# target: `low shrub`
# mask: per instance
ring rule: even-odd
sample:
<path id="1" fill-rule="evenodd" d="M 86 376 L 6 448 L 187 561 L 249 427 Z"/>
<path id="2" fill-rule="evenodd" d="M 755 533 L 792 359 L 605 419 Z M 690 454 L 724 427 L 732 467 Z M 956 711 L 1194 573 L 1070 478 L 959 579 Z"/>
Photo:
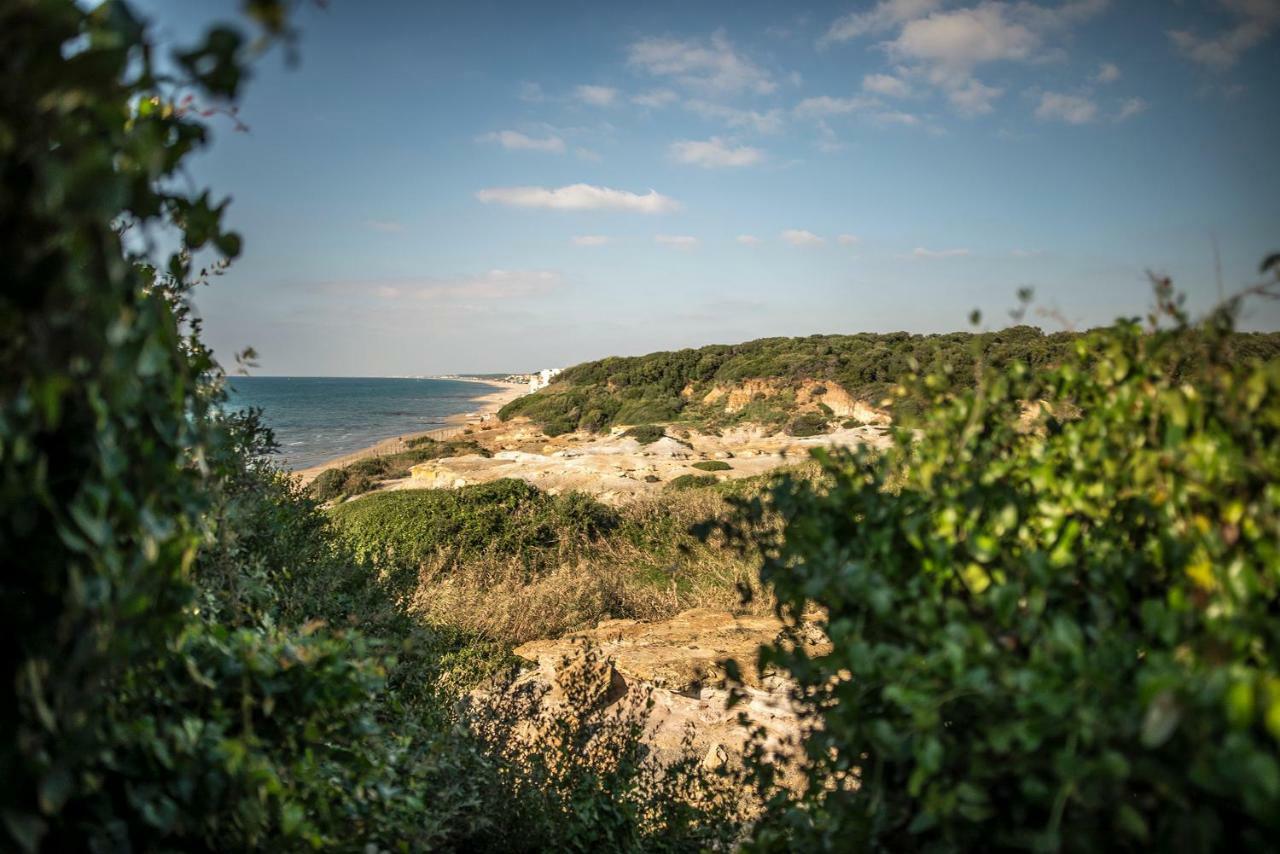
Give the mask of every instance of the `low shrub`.
<path id="1" fill-rule="evenodd" d="M 827 420 L 821 413 L 809 412 L 797 416 L 788 423 L 786 430 L 787 435 L 800 438 L 824 434 L 829 431 L 829 424 Z"/>
<path id="2" fill-rule="evenodd" d="M 704 471 L 711 472 L 731 470 L 731 465 L 723 461 L 717 460 L 707 460 L 694 463 L 691 467 Z"/>
<path id="3" fill-rule="evenodd" d="M 841 424 L 842 428 L 847 429 L 854 429 L 866 426 L 864 422 L 856 418 L 847 418 Z"/>
<path id="4" fill-rule="evenodd" d="M 641 444 L 650 444 L 662 438 L 666 435 L 663 427 L 659 425 L 649 424 L 642 424 L 629 429 L 622 435 L 635 439 Z"/>
<path id="5" fill-rule="evenodd" d="M 673 479 L 667 484 L 667 489 L 680 490 L 708 486 L 712 486 L 718 483 L 718 479 L 713 475 L 708 474 L 704 475 L 684 474 Z"/>

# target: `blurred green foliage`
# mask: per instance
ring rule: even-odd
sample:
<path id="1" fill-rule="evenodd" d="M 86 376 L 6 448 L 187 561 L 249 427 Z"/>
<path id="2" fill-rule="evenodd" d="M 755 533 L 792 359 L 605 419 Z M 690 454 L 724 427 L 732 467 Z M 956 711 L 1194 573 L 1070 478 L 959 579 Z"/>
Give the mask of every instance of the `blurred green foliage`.
<path id="1" fill-rule="evenodd" d="M 780 539 L 767 545 L 763 575 L 791 620 L 816 612 L 835 647 L 830 655 L 806 658 L 803 645 L 779 644 L 761 651 L 763 662 L 796 676 L 800 701 L 814 727 L 805 749 L 807 789 L 799 798 L 779 796 L 753 847 L 759 850 L 1209 850 L 1270 848 L 1280 833 L 1280 376 L 1280 358 L 1257 358 L 1249 337 L 1231 334 L 1234 301 L 1194 329 L 1162 279 L 1156 289 L 1164 331 L 1125 322 L 1078 337 L 1053 366 L 985 365 L 972 388 L 956 390 L 945 375 L 906 378 L 926 407 L 895 429 L 895 445 L 877 455 L 864 450 L 816 452 L 827 477 L 817 481 L 782 480 L 767 499 L 740 501 L 745 519 L 775 511 L 786 522 Z"/>

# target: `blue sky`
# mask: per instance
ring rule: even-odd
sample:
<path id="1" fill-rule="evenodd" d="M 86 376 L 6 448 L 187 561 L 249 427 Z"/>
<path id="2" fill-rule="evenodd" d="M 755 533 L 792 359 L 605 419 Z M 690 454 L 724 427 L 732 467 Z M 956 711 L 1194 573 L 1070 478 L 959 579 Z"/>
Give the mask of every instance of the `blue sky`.
<path id="1" fill-rule="evenodd" d="M 261 62 L 241 109 L 248 134 L 215 122 L 215 143 L 192 173 L 232 199 L 228 221 L 247 238 L 243 259 L 197 298 L 209 339 L 221 357 L 253 344 L 266 374 L 389 375 L 537 369 L 606 356 L 780 335 L 904 330 L 922 332 L 964 329 L 971 309 L 983 309 L 988 327 L 1004 325 L 1018 287 L 1035 286 L 1038 304 L 1082 327 L 1144 312 L 1150 301 L 1145 270 L 1167 271 L 1202 309 L 1216 300 L 1215 241 L 1226 291 L 1252 282 L 1261 256 L 1280 247 L 1280 0 L 1068 0 L 1064 2 L 909 0 L 830 3 L 428 3 L 337 0 L 299 15 L 301 63 L 291 69 L 274 53 Z M 160 40 L 181 44 L 223 6 L 146 0 Z M 1280 305 L 1256 305 L 1245 320 L 1250 328 L 1280 328 Z"/>

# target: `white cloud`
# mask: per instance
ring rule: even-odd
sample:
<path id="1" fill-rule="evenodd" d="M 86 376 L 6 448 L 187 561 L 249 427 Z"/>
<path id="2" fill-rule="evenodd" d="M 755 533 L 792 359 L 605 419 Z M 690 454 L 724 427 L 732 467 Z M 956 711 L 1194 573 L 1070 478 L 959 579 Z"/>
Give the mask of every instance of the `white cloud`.
<path id="1" fill-rule="evenodd" d="M 752 246 L 757 245 L 761 242 L 757 236 L 746 234 L 736 236 L 736 242 L 742 245 Z"/>
<path id="2" fill-rule="evenodd" d="M 764 153 L 759 149 L 748 146 L 733 147 L 717 136 L 704 141 L 685 140 L 672 143 L 669 148 L 669 156 L 676 162 L 708 168 L 738 167 L 753 165 L 764 159 Z"/>
<path id="3" fill-rule="evenodd" d="M 592 247 L 605 245 L 611 242 L 612 238 L 602 235 L 578 235 L 571 238 L 571 243 L 576 246 L 583 247 Z"/>
<path id="4" fill-rule="evenodd" d="M 387 233 L 398 233 L 403 231 L 403 225 L 400 221 L 372 219 L 365 222 L 366 226 L 376 231 Z"/>
<path id="5" fill-rule="evenodd" d="M 1109 84 L 1117 81 L 1121 78 L 1122 74 L 1119 68 L 1116 64 L 1109 62 L 1102 62 L 1092 80 L 1099 84 Z"/>
<path id="6" fill-rule="evenodd" d="M 861 239 L 857 235 L 847 234 L 840 234 L 837 238 L 837 242 L 842 245 L 854 245 L 860 243 Z"/>
<path id="7" fill-rule="evenodd" d="M 523 150 L 538 151 L 561 154 L 566 150 L 565 142 L 560 137 L 553 135 L 543 139 L 537 139 L 513 130 L 504 130 L 485 134 L 477 138 L 481 142 L 496 142 L 506 149 L 511 150 Z"/>
<path id="8" fill-rule="evenodd" d="M 654 214 L 670 212 L 681 207 L 678 202 L 653 190 L 640 194 L 582 183 L 552 189 L 536 186 L 499 187 L 482 189 L 476 193 L 476 198 L 483 203 L 496 203 L 514 207 L 539 208 L 558 210 L 615 210 Z"/>
<path id="9" fill-rule="evenodd" d="M 941 250 L 933 250 L 922 247 L 917 247 L 912 251 L 912 255 L 917 258 L 930 259 L 936 259 L 956 257 L 966 257 L 972 254 L 971 250 L 965 248 L 961 248 Z"/>
<path id="10" fill-rule="evenodd" d="M 1169 31 L 1168 36 L 1176 48 L 1190 60 L 1215 72 L 1224 72 L 1237 64 L 1243 54 L 1265 41 L 1280 22 L 1280 0 L 1218 0 L 1219 4 L 1230 14 L 1239 19 L 1235 25 L 1210 37 L 1203 37 L 1192 31 Z"/>
<path id="11" fill-rule="evenodd" d="M 823 245 L 825 241 L 823 238 L 809 231 L 801 229 L 789 229 L 781 232 L 780 237 L 787 243 L 792 246 L 799 247 L 811 247 Z"/>
<path id="12" fill-rule="evenodd" d="M 1080 96 L 1045 91 L 1035 112 L 1037 118 L 1048 121 L 1059 121 L 1077 125 L 1090 123 L 1097 118 L 1097 106 L 1090 99 Z"/>
<path id="13" fill-rule="evenodd" d="M 673 235 L 659 234 L 654 237 L 656 243 L 678 249 L 685 250 L 690 250 L 696 248 L 699 242 L 696 237 L 684 235 Z"/>
<path id="14" fill-rule="evenodd" d="M 618 89 L 606 86 L 584 84 L 576 87 L 573 95 L 580 101 L 591 106 L 606 107 L 613 104 L 618 94 Z"/>
<path id="15" fill-rule="evenodd" d="M 375 289 L 376 295 L 384 299 L 397 299 L 401 294 L 401 289 L 393 286 L 380 286 Z"/>
<path id="16" fill-rule="evenodd" d="M 864 76 L 862 83 L 863 90 L 879 95 L 897 98 L 906 97 L 911 94 L 911 89 L 908 83 L 900 78 L 887 74 L 870 74 Z"/>
<path id="17" fill-rule="evenodd" d="M 938 90 L 960 114 L 972 116 L 993 112 L 993 104 L 1005 91 L 974 78 L 974 71 L 981 65 L 998 62 L 1037 62 L 1061 53 L 1045 43 L 1052 37 L 1106 9 L 1110 0 L 1069 0 L 1048 7 L 1024 0 L 983 0 L 967 7 L 945 8 L 942 0 L 884 0 L 869 10 L 841 17 L 833 24 L 823 42 L 844 41 L 864 35 L 897 30 L 882 46 L 899 65 L 894 75 L 869 75 L 864 81 L 865 90 L 895 98 L 909 79 L 920 79 Z"/>
<path id="18" fill-rule="evenodd" d="M 1044 250 L 1040 249 L 1013 249 L 1010 253 L 1013 257 L 1020 258 L 1030 258 L 1040 256 L 1044 254 Z"/>
<path id="19" fill-rule="evenodd" d="M 770 134 L 778 132 L 782 128 L 783 120 L 781 110 L 773 109 L 764 112 L 733 107 L 698 99 L 693 99 L 685 102 L 685 108 L 705 118 L 722 121 L 731 128 L 746 128 L 762 134 Z"/>
<path id="20" fill-rule="evenodd" d="M 833 22 L 826 33 L 819 41 L 820 46 L 832 43 L 844 42 L 871 33 L 881 32 L 915 19 L 921 18 L 941 8 L 942 0 L 881 0 L 871 10 L 846 14 Z"/>
<path id="21" fill-rule="evenodd" d="M 843 98 L 828 96 L 817 96 L 804 99 L 795 106 L 794 112 L 797 116 L 807 118 L 817 118 L 829 116 L 846 114 L 872 108 L 880 103 L 874 99 L 864 96 L 855 96 L 847 98 Z"/>
<path id="22" fill-rule="evenodd" d="M 670 89 L 658 89 L 635 95 L 630 100 L 637 105 L 653 109 L 659 109 L 667 106 L 679 100 L 679 95 Z"/>
<path id="23" fill-rule="evenodd" d="M 591 149 L 584 147 L 577 147 L 574 151 L 575 155 L 581 159 L 593 162 L 600 162 L 603 158 L 599 153 Z"/>
<path id="24" fill-rule="evenodd" d="M 1121 122 L 1140 114 L 1144 112 L 1148 109 L 1149 105 L 1145 100 L 1139 97 L 1133 97 L 1124 101 L 1116 115 L 1115 120 Z"/>
<path id="25" fill-rule="evenodd" d="M 706 42 L 700 39 L 646 38 L 633 43 L 628 49 L 628 64 L 653 76 L 670 78 L 685 87 L 699 92 L 720 94 L 745 92 L 768 94 L 778 87 L 771 74 L 735 49 L 723 30 L 716 30 Z"/>
<path id="26" fill-rule="evenodd" d="M 1040 39 L 1028 26 L 1009 18 L 1006 4 L 988 2 L 975 7 L 936 13 L 924 18 L 908 21 L 897 38 L 887 46 L 893 54 L 906 59 L 922 61 L 955 70 L 967 71 L 980 64 L 1003 60 L 1025 60 L 1039 47 Z"/>

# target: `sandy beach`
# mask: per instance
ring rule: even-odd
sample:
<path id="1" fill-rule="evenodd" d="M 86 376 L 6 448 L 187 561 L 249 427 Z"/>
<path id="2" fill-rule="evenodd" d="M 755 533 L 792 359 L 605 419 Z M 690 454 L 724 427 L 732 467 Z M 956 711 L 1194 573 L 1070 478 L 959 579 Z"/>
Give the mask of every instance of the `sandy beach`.
<path id="1" fill-rule="evenodd" d="M 507 403 L 527 392 L 528 386 L 522 383 L 512 383 L 496 380 L 471 377 L 456 377 L 457 380 L 492 386 L 494 390 L 490 393 L 477 398 L 475 402 L 477 409 L 471 412 L 450 416 L 446 421 L 448 426 L 431 430 L 412 433 L 384 440 L 364 448 L 317 465 L 293 471 L 304 483 L 308 483 L 325 470 L 344 466 L 361 459 L 400 452 L 408 449 L 408 440 L 424 437 L 442 440 L 454 437 L 462 433 L 468 425 L 479 425 L 489 419 Z"/>

